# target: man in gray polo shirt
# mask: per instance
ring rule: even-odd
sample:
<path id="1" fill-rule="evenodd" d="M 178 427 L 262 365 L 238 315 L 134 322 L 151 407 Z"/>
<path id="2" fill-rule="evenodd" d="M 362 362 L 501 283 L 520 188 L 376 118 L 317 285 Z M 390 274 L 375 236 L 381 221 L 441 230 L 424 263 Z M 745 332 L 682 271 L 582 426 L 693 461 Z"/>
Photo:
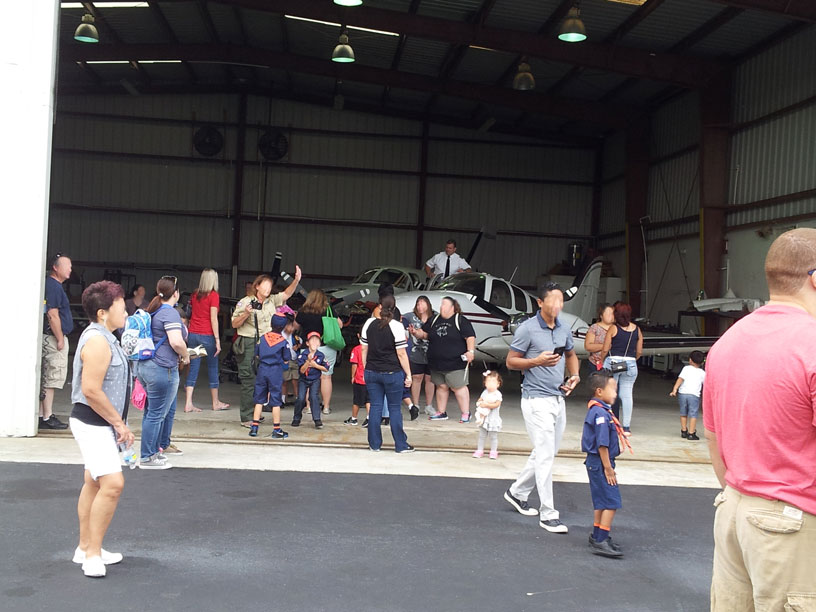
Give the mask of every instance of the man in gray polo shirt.
<path id="1" fill-rule="evenodd" d="M 565 398 L 579 383 L 579 361 L 574 350 L 571 330 L 559 320 L 558 316 L 563 308 L 563 294 L 558 284 L 549 282 L 540 289 L 538 301 L 540 312 L 521 324 L 516 331 L 506 361 L 508 369 L 524 371 L 521 407 L 527 431 L 533 445 L 533 449 L 519 477 L 504 494 L 504 499 L 523 515 L 539 515 L 541 527 L 552 533 L 568 533 L 568 527 L 560 521 L 559 513 L 554 507 L 552 488 L 552 467 L 566 426 Z M 535 510 L 528 505 L 527 500 L 534 487 L 538 489 L 541 510 Z M 565 363 L 569 377 L 565 382 Z"/>

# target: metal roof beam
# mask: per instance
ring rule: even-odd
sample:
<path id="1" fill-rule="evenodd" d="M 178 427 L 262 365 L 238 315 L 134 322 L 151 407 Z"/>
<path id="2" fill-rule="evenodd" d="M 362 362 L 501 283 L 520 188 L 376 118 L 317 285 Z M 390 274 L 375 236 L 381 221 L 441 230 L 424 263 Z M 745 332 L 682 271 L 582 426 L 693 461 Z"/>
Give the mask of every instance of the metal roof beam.
<path id="1" fill-rule="evenodd" d="M 333 4 L 290 0 L 210 0 L 265 12 L 282 13 L 296 16 L 400 33 L 405 35 L 463 45 L 472 45 L 499 50 L 638 77 L 667 82 L 686 88 L 694 88 L 706 82 L 723 68 L 718 61 L 666 54 L 653 54 L 644 50 L 588 41 L 578 44 L 567 44 L 551 37 L 520 31 L 488 27 L 475 23 L 469 23 L 364 6 L 347 9 Z"/>
<path id="2" fill-rule="evenodd" d="M 712 1 L 738 8 L 758 10 L 784 15 L 794 19 L 810 22 L 816 22 L 816 3 L 812 0 L 710 0 Z"/>
<path id="3" fill-rule="evenodd" d="M 178 44 L 179 40 L 163 12 L 156 1 L 150 1 L 148 4 L 150 10 L 154 17 L 158 22 L 170 40 L 174 43 Z M 189 63 L 183 62 L 183 66 L 187 72 L 191 82 L 195 82 L 199 79 Z"/>
<path id="4" fill-rule="evenodd" d="M 67 61 L 111 61 L 136 57 L 142 60 L 156 60 L 175 59 L 184 61 L 217 63 L 269 67 L 329 77 L 336 79 L 384 85 L 474 100 L 488 104 L 518 109 L 532 113 L 556 116 L 609 127 L 623 127 L 640 109 L 556 97 L 541 93 L 527 91 L 523 92 L 487 85 L 451 80 L 445 81 L 422 75 L 354 64 L 338 64 L 318 58 L 275 52 L 270 50 L 219 44 L 197 45 L 94 45 L 72 46 L 61 50 L 61 58 Z"/>

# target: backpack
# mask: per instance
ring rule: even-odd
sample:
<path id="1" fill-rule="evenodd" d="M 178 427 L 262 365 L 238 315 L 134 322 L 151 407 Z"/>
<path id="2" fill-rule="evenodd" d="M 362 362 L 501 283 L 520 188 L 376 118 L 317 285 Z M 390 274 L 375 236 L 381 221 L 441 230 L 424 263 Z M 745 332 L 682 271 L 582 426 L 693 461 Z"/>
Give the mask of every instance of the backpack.
<path id="1" fill-rule="evenodd" d="M 457 313 L 454 318 L 455 320 L 455 324 L 456 328 L 460 333 L 461 335 L 461 331 L 459 323 L 459 319 L 460 315 Z M 437 314 L 432 321 L 431 326 L 433 326 L 440 317 L 442 315 L 438 314 Z"/>
<path id="2" fill-rule="evenodd" d="M 140 361 L 152 359 L 158 349 L 166 339 L 166 335 L 158 344 L 154 346 L 152 334 L 152 316 L 140 307 L 134 314 L 127 317 L 124 329 L 121 338 L 121 344 L 129 360 L 134 361 Z"/>

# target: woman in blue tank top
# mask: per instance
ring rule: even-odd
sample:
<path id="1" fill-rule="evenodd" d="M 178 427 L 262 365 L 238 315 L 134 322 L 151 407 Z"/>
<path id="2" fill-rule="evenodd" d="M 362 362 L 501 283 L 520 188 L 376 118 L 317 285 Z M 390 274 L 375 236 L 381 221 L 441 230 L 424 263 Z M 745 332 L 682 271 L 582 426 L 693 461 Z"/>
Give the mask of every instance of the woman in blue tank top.
<path id="1" fill-rule="evenodd" d="M 621 401 L 622 423 L 625 432 L 629 432 L 633 406 L 633 387 L 638 375 L 637 360 L 642 355 L 643 339 L 641 331 L 631 320 L 632 311 L 629 304 L 622 302 L 618 302 L 613 305 L 615 324 L 609 328 L 600 357 L 603 361 L 604 368 L 609 369 L 613 361 L 617 363 L 624 362 L 627 369 L 613 374 L 618 384 L 618 395 Z"/>

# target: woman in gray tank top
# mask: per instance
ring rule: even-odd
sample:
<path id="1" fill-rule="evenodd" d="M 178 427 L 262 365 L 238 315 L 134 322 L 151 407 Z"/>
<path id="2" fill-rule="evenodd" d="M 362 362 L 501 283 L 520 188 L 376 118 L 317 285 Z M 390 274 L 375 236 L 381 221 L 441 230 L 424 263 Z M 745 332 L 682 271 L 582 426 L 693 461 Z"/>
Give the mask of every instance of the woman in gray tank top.
<path id="1" fill-rule="evenodd" d="M 127 357 L 112 331 L 124 327 L 127 314 L 121 286 L 109 281 L 102 281 L 90 285 L 82 294 L 83 307 L 91 323 L 82 333 L 77 346 L 73 366 L 71 430 L 80 448 L 85 466 L 84 483 L 78 500 L 79 542 L 72 561 L 82 564 L 83 573 L 89 577 L 105 577 L 106 566 L 121 562 L 122 554 L 108 552 L 102 548 L 102 542 L 118 503 L 124 484 L 120 458 L 117 445 L 132 446 L 135 437 L 126 424 L 131 379 Z"/>

